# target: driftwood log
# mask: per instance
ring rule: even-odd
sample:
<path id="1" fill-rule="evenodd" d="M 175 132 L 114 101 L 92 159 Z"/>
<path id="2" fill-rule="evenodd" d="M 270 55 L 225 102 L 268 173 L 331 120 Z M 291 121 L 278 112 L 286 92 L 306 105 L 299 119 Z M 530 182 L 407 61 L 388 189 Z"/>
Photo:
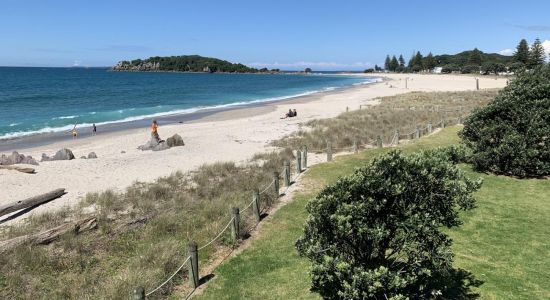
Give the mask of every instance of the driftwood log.
<path id="1" fill-rule="evenodd" d="M 30 174 L 34 174 L 35 173 L 35 169 L 34 168 L 26 167 L 21 167 L 9 165 L 0 165 L 0 169 L 12 170 L 21 172 Z"/>
<path id="2" fill-rule="evenodd" d="M 0 253 L 10 250 L 25 243 L 29 243 L 34 245 L 47 244 L 58 238 L 65 233 L 72 232 L 77 234 L 97 228 L 97 219 L 92 217 L 75 221 L 66 223 L 51 229 L 38 233 L 21 236 L 6 240 L 0 242 Z"/>
<path id="3" fill-rule="evenodd" d="M 41 204 L 52 200 L 60 197 L 65 194 L 65 189 L 61 188 L 50 192 L 40 195 L 23 200 L 18 201 L 10 203 L 4 205 L 0 205 L 0 216 L 1 216 L 23 209 Z"/>

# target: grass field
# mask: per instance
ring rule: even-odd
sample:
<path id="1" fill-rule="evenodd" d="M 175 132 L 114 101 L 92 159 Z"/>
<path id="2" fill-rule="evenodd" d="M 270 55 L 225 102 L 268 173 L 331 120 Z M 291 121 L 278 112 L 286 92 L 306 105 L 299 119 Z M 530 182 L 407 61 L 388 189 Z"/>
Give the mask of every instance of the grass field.
<path id="1" fill-rule="evenodd" d="M 461 165 L 470 177 L 481 177 L 485 180 L 482 187 L 476 194 L 478 208 L 463 215 L 464 225 L 448 232 L 454 241 L 455 267 L 467 270 L 484 283 L 474 290 L 483 299 L 550 299 L 550 293 L 550 218 L 550 180 L 521 180 L 500 176 L 476 173 L 469 166 Z M 202 299 L 318 299 L 318 296 L 309 292 L 308 261 L 298 256 L 293 244 L 300 235 L 306 216 L 305 203 L 325 185 L 335 181 L 340 176 L 351 173 L 353 169 L 388 149 L 374 149 L 357 154 L 339 157 L 332 162 L 312 167 L 303 178 L 301 184 L 308 187 L 296 196 L 294 201 L 280 209 L 263 227 L 257 239 L 253 241 L 248 249 L 224 262 L 215 272 L 215 276 L 203 293 L 195 298 Z M 415 143 L 400 146 L 405 153 L 458 143 L 457 131 L 460 127 L 452 127 L 432 136 L 424 138 Z"/>

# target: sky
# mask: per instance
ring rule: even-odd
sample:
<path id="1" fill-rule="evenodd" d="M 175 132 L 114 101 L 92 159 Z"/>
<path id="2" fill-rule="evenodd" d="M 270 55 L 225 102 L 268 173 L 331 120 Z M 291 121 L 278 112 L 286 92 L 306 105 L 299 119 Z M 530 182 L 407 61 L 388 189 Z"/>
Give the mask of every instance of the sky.
<path id="1" fill-rule="evenodd" d="M 333 1 L 311 0 L 245 1 L 233 0 L 216 1 L 204 0 L 198 1 L 82 0 L 58 1 L 2 0 L 0 7 L 0 66 L 110 66 L 121 60 L 162 56 L 195 54 L 223 59 L 256 67 L 279 68 L 285 70 L 301 70 L 307 67 L 317 70 L 361 70 L 383 64 L 386 55 L 402 54 L 407 60 L 415 52 L 441 54 L 453 54 L 476 47 L 485 52 L 499 52 L 510 56 L 521 38 L 525 38 L 530 44 L 538 37 L 550 52 L 550 1 L 516 0 L 408 1 L 365 1 L 345 0 Z"/>

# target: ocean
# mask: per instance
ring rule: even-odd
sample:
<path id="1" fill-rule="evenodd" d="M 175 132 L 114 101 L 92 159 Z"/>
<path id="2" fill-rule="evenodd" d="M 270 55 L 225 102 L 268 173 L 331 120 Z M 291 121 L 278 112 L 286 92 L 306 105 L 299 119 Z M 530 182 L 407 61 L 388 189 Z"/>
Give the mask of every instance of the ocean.
<path id="1" fill-rule="evenodd" d="M 376 79 L 354 76 L 346 76 L 326 73 L 308 75 L 286 74 L 217 74 L 195 73 L 165 73 L 111 72 L 105 68 L 36 68 L 0 67 L 0 141 L 10 139 L 44 133 L 69 131 L 77 123 L 79 128 L 88 127 L 95 123 L 100 129 L 103 125 L 129 122 L 178 114 L 195 114 L 205 109 L 224 109 L 256 103 L 280 100 L 372 82 Z"/>

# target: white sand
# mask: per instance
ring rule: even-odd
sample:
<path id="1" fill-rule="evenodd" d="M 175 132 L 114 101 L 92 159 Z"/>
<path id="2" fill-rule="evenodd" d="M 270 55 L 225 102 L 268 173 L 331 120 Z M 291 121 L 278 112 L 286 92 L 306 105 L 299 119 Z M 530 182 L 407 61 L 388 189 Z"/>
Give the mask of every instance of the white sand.
<path id="1" fill-rule="evenodd" d="M 36 209 L 31 213 L 37 213 L 77 203 L 86 193 L 103 191 L 109 189 L 121 191 L 135 181 L 152 181 L 159 177 L 168 175 L 178 170 L 186 171 L 194 169 L 202 164 L 218 161 L 233 161 L 242 162 L 251 157 L 254 153 L 269 150 L 268 142 L 282 137 L 298 129 L 300 124 L 312 119 L 333 117 L 345 111 L 347 107 L 354 110 L 365 104 L 377 104 L 375 98 L 413 91 L 454 91 L 475 89 L 475 78 L 470 76 L 437 75 L 385 74 L 387 82 L 351 88 L 341 91 L 322 93 L 271 104 L 264 107 L 235 110 L 219 113 L 193 123 L 160 126 L 159 133 L 164 139 L 175 133 L 182 135 L 186 145 L 159 152 L 137 150 L 137 146 L 149 140 L 149 128 L 105 134 L 73 141 L 68 135 L 67 141 L 30 149 L 13 149 L 40 159 L 42 152 L 52 155 L 61 148 L 70 148 L 77 158 L 92 151 L 98 155 L 99 159 L 44 162 L 35 167 L 37 174 L 31 175 L 12 171 L 0 170 L 0 205 L 33 196 L 58 188 L 66 188 L 68 194 Z M 506 78 L 480 77 L 480 88 L 496 88 L 505 87 Z M 281 120 L 280 118 L 290 108 L 296 108 L 299 117 Z M 408 76 L 408 89 L 405 89 L 405 80 Z"/>

